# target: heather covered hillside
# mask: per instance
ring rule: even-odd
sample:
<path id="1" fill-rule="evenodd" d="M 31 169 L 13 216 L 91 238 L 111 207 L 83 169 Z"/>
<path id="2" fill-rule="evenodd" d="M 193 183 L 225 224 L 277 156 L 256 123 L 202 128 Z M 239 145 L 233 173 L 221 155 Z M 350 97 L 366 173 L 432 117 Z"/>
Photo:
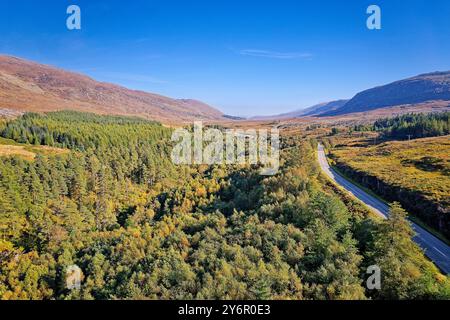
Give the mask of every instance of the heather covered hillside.
<path id="1" fill-rule="evenodd" d="M 128 89 L 114 84 L 99 82 L 87 76 L 9 56 L 0 56 L 0 109 L 12 110 L 7 113 L 31 111 L 36 112 L 43 112 L 65 110 L 74 110 L 101 114 L 139 116 L 148 119 L 172 123 L 182 123 L 197 120 L 221 120 L 225 119 L 220 111 L 199 101 L 191 99 L 173 99 L 161 95 Z"/>
<path id="2" fill-rule="evenodd" d="M 412 115 L 391 119 L 386 119 L 375 122 L 375 127 L 379 132 L 371 131 L 363 132 L 374 128 L 369 127 L 363 128 L 359 127 L 355 133 L 349 135 L 341 134 L 331 139 L 335 147 L 331 149 L 331 156 L 335 165 L 342 173 L 367 187 L 388 201 L 399 201 L 409 211 L 431 227 L 450 238 L 450 222 L 449 218 L 450 206 L 449 198 L 450 190 L 450 136 L 448 136 L 448 115 L 441 115 L 417 116 Z M 440 122 L 435 119 L 446 119 Z M 411 120 L 408 125 L 407 119 Z"/>

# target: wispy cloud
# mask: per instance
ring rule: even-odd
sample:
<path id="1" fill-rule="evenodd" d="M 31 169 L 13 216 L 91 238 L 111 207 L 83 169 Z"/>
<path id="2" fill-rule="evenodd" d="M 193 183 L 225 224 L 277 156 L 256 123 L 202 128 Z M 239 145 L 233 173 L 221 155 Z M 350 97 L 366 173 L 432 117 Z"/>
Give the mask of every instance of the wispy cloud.
<path id="1" fill-rule="evenodd" d="M 252 49 L 243 49 L 245 50 L 241 50 L 237 51 L 240 55 L 258 57 L 277 59 L 303 59 L 308 60 L 312 59 L 313 55 L 309 53 L 293 52 L 281 52 L 264 50 Z"/>

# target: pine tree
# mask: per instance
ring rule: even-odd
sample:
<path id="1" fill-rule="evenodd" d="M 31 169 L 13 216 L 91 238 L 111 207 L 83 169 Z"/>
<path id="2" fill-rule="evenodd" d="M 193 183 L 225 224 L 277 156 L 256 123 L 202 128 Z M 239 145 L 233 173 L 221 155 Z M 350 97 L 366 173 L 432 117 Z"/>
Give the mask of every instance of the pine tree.
<path id="1" fill-rule="evenodd" d="M 388 219 L 381 224 L 377 233 L 371 254 L 374 264 L 380 268 L 382 277 L 381 290 L 374 292 L 374 296 L 385 299 L 401 299 L 422 298 L 426 297 L 430 284 L 426 276 L 430 272 L 435 268 L 424 256 L 423 252 L 412 239 L 415 234 L 407 217 L 406 211 L 397 203 L 393 203 L 391 206 Z"/>
<path id="2" fill-rule="evenodd" d="M 254 286 L 251 290 L 256 300 L 268 300 L 270 299 L 272 295 L 270 286 L 269 282 L 265 279 L 262 278 L 256 282 Z"/>

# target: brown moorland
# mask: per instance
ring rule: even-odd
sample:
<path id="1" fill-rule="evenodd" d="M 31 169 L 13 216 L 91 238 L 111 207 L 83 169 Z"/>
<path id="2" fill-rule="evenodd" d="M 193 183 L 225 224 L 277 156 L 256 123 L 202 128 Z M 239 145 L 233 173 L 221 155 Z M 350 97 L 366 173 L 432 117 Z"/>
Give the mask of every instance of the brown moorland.
<path id="1" fill-rule="evenodd" d="M 98 82 L 91 78 L 83 75 L 9 56 L 0 56 L 0 109 L 24 112 L 28 111 L 35 112 L 45 112 L 63 110 L 71 110 L 107 114 L 137 116 L 166 123 L 182 123 L 197 120 L 220 120 L 225 119 L 220 111 L 200 101 L 189 99 L 174 99 L 156 94 L 128 89 L 114 84 Z"/>

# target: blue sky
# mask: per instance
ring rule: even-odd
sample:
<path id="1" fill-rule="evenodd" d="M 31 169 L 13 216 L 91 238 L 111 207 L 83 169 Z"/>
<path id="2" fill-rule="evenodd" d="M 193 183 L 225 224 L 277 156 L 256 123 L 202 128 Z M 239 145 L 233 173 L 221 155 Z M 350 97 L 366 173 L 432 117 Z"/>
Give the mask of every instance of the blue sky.
<path id="1" fill-rule="evenodd" d="M 33 1 L 1 0 L 0 5 L 0 53 L 13 55 L 87 74 L 98 80 L 116 83 L 135 89 L 139 89 L 178 98 L 196 98 L 215 106 L 228 114 L 244 116 L 282 113 L 330 100 L 350 97 L 362 90 L 421 73 L 450 69 L 450 0 L 370 0 L 289 1 L 217 0 L 202 1 L 140 0 L 119 1 L 111 0 L 83 0 Z M 66 8 L 73 3 L 79 5 L 82 11 L 82 31 L 69 31 L 66 27 Z M 372 31 L 366 28 L 366 9 L 371 4 L 378 4 L 382 10 L 382 30 Z"/>

